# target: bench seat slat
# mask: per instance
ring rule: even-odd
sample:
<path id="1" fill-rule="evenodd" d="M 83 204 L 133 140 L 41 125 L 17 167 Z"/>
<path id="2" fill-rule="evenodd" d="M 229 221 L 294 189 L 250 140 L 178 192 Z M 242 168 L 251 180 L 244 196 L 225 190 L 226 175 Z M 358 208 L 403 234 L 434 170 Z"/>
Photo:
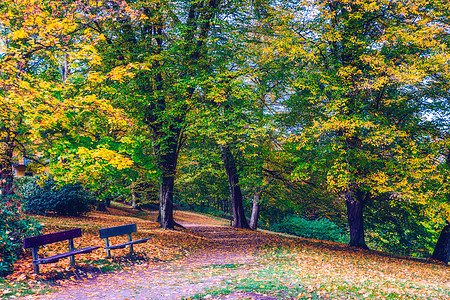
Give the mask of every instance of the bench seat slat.
<path id="1" fill-rule="evenodd" d="M 144 243 L 151 239 L 152 238 L 145 238 L 143 239 L 130 241 L 130 242 L 123 243 L 114 245 L 107 247 L 104 248 L 107 249 L 111 249 L 109 250 L 125 248 L 126 246 L 140 243 Z"/>
<path id="2" fill-rule="evenodd" d="M 42 264 L 53 263 L 59 261 L 60 259 L 79 254 L 84 253 L 89 253 L 101 247 L 97 246 L 94 246 L 96 247 L 88 247 L 80 249 L 79 249 L 65 253 L 60 254 L 53 256 L 40 259 L 32 262 L 35 264 Z"/>

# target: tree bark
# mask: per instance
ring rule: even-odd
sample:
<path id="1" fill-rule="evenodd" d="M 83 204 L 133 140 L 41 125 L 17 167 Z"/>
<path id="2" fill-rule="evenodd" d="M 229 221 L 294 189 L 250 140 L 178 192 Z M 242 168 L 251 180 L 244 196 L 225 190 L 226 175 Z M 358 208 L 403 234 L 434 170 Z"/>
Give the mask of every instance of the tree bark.
<path id="1" fill-rule="evenodd" d="M 250 227 L 245 216 L 243 205 L 243 199 L 239 183 L 239 177 L 234 157 L 231 152 L 228 146 L 221 146 L 221 157 L 224 163 L 229 183 L 230 193 L 233 212 L 233 227 L 237 228 L 250 229 Z"/>
<path id="2" fill-rule="evenodd" d="M 133 190 L 131 193 L 132 202 L 131 203 L 133 209 L 137 209 L 139 201 L 137 195 L 136 197 L 136 192 Z"/>
<path id="3" fill-rule="evenodd" d="M 260 211 L 260 206 L 262 195 L 268 186 L 273 182 L 274 178 L 270 178 L 268 182 L 255 190 L 253 199 L 252 200 L 253 204 L 252 208 L 252 212 L 250 221 L 250 225 L 251 229 L 256 230 L 258 226 L 259 215 Z"/>
<path id="4" fill-rule="evenodd" d="M 157 161 L 159 165 L 159 169 L 162 171 L 162 175 L 160 179 L 159 200 L 160 208 L 159 217 L 161 226 L 166 229 L 173 229 L 176 224 L 173 217 L 173 207 L 174 183 L 180 146 L 182 131 L 175 126 L 171 128 L 172 135 L 166 140 L 161 143 L 157 148 Z"/>
<path id="5" fill-rule="evenodd" d="M 173 190 L 176 171 L 177 160 L 182 142 L 183 128 L 189 108 L 188 104 L 184 103 L 179 106 L 175 117 L 169 110 L 171 117 L 166 119 L 160 119 L 159 113 L 168 111 L 168 107 L 165 96 L 161 96 L 156 102 L 154 108 L 151 104 L 147 110 L 146 122 L 150 123 L 155 135 L 155 140 L 158 144 L 156 147 L 156 155 L 159 166 L 159 170 L 162 172 L 159 192 L 160 210 L 159 216 L 162 227 L 168 229 L 174 229 L 175 223 L 173 217 Z M 208 1 L 195 1 L 190 4 L 186 21 L 186 31 L 184 35 L 185 44 L 184 61 L 187 67 L 185 71 L 178 75 L 179 78 L 194 77 L 201 66 L 201 56 L 206 55 L 206 51 L 203 47 L 211 27 L 211 21 L 214 17 L 220 4 L 220 0 L 210 0 Z M 158 53 L 163 52 L 163 30 L 165 21 L 163 15 L 159 14 L 155 24 L 156 32 L 155 39 Z M 156 86 L 156 90 L 162 91 L 164 87 L 163 73 L 157 73 L 155 77 Z M 195 92 L 195 87 L 192 86 L 187 88 L 182 98 L 191 98 Z"/>
<path id="6" fill-rule="evenodd" d="M 14 143 L 9 137 L 9 133 L 2 133 L 5 134 L 0 141 L 0 190 L 1 194 L 0 195 L 0 199 L 6 198 L 6 197 L 14 194 L 13 181 L 12 159 L 14 147 Z M 0 136 L 1 137 L 2 132 Z"/>
<path id="7" fill-rule="evenodd" d="M 159 196 L 160 204 L 160 222 L 162 227 L 166 229 L 174 229 L 175 223 L 173 217 L 173 196 L 174 180 L 174 176 L 167 177 L 162 177 L 161 179 Z"/>
<path id="8" fill-rule="evenodd" d="M 140 198 L 139 198 L 137 189 L 138 185 L 134 180 L 131 185 L 131 205 L 133 209 L 138 209 L 140 201 Z"/>
<path id="9" fill-rule="evenodd" d="M 258 226 L 259 215 L 260 209 L 260 201 L 262 193 L 262 191 L 255 191 L 254 197 L 252 201 L 253 201 L 252 212 L 250 220 L 250 228 L 254 230 L 256 230 Z"/>
<path id="10" fill-rule="evenodd" d="M 363 192 L 359 190 L 359 189 L 353 192 L 349 190 L 345 193 L 345 198 L 347 209 L 347 215 L 350 232 L 350 241 L 349 246 L 358 248 L 367 249 L 368 248 L 365 242 L 364 226 L 364 222 L 363 211 L 367 196 L 367 192 Z"/>
<path id="11" fill-rule="evenodd" d="M 450 255 L 450 224 L 447 220 L 446 224 L 442 230 L 432 255 L 431 258 L 442 262 L 447 264 L 449 263 Z"/>

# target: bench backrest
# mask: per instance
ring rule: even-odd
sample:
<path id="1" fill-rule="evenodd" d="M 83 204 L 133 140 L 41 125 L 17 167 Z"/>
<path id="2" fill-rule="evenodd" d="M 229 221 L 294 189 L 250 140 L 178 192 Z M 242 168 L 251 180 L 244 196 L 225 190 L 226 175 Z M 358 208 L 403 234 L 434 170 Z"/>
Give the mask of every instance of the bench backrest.
<path id="1" fill-rule="evenodd" d="M 72 239 L 77 237 L 81 237 L 81 228 L 75 228 L 77 229 L 73 229 L 59 232 L 41 235 L 32 237 L 28 237 L 23 239 L 23 245 L 25 249 L 30 248 L 32 248 L 61 241 Z"/>
<path id="2" fill-rule="evenodd" d="M 107 228 L 101 229 L 99 230 L 100 236 L 100 238 L 108 238 L 114 236 L 122 235 L 131 233 L 137 231 L 137 227 L 136 224 L 127 224 L 129 225 L 124 225 L 120 226 Z"/>

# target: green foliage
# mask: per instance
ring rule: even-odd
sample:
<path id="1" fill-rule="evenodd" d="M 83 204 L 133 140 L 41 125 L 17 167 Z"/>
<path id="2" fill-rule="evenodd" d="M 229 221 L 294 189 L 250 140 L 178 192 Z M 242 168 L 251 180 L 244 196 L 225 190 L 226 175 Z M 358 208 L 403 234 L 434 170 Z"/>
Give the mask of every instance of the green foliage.
<path id="1" fill-rule="evenodd" d="M 183 202 L 179 204 L 181 208 L 186 210 L 193 211 L 210 215 L 217 217 L 231 220 L 232 218 L 231 213 L 226 211 L 224 211 L 215 207 L 214 204 L 208 203 L 203 203 L 199 204 L 195 203 L 189 203 Z M 228 198 L 227 200 L 226 198 L 227 202 L 229 202 Z"/>
<path id="2" fill-rule="evenodd" d="M 23 252 L 22 244 L 22 240 L 24 237 L 38 235 L 40 232 L 41 225 L 33 219 L 24 215 L 16 198 L 10 198 L 2 203 L 0 210 L 0 276 L 5 276 L 11 272 L 14 264 L 17 260 L 19 254 Z"/>
<path id="3" fill-rule="evenodd" d="M 46 214 L 52 212 L 58 215 L 69 216 L 78 216 L 90 211 L 94 200 L 93 196 L 87 191 L 83 187 L 80 183 L 70 183 L 61 185 L 52 178 L 50 177 L 38 177 L 21 186 L 21 193 L 23 194 L 25 203 L 25 209 L 30 212 L 40 214 Z"/>
<path id="4" fill-rule="evenodd" d="M 431 255 L 432 247 L 436 244 L 440 229 L 444 221 L 439 215 L 438 211 L 431 209 L 431 207 L 423 204 L 412 202 L 403 202 L 398 199 L 389 199 L 389 195 L 383 195 L 371 200 L 368 204 L 366 212 L 366 227 L 368 231 L 368 242 L 371 248 L 402 255 L 427 258 Z"/>
<path id="5" fill-rule="evenodd" d="M 315 239 L 339 242 L 346 242 L 346 239 L 344 235 L 344 231 L 340 227 L 330 220 L 326 219 L 309 220 L 295 216 L 290 216 L 285 218 L 281 223 L 274 224 L 271 228 L 273 231 L 285 233 L 294 235 L 306 238 L 311 238 Z"/>
<path id="6" fill-rule="evenodd" d="M 186 141 L 184 150 L 179 158 L 177 174 L 177 180 L 175 186 L 174 202 L 184 208 L 198 212 L 210 214 L 219 217 L 229 218 L 231 214 L 231 203 L 229 197 L 230 192 L 226 174 L 220 156 L 219 150 L 215 142 L 209 138 L 193 135 Z"/>

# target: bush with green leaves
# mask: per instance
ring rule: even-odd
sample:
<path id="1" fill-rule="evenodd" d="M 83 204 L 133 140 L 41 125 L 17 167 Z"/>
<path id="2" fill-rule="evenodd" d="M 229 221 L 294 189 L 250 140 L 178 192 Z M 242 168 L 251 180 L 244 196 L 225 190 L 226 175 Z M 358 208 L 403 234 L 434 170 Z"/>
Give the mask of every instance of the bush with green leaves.
<path id="1" fill-rule="evenodd" d="M 17 261 L 18 257 L 23 251 L 23 238 L 40 234 L 41 225 L 35 220 L 25 215 L 21 210 L 19 202 L 16 197 L 12 196 L 1 202 L 0 213 L 0 276 L 5 276 L 11 272 L 13 268 L 13 264 Z"/>
<path id="2" fill-rule="evenodd" d="M 282 222 L 275 224 L 271 226 L 271 230 L 278 232 L 290 234 L 306 238 L 311 238 L 315 239 L 339 242 L 346 242 L 347 240 L 344 231 L 340 227 L 330 220 L 326 219 L 308 220 L 300 217 L 294 216 L 289 216 L 284 218 Z"/>
<path id="3" fill-rule="evenodd" d="M 445 221 L 439 213 L 438 208 L 433 212 L 433 208 L 413 201 L 405 201 L 399 198 L 391 198 L 389 194 L 384 194 L 376 197 L 372 197 L 367 204 L 365 224 L 367 241 L 369 248 L 376 250 L 389 252 L 402 255 L 416 257 L 427 258 L 431 255 Z"/>
<path id="4" fill-rule="evenodd" d="M 53 213 L 64 216 L 78 216 L 86 213 L 90 211 L 94 203 L 94 197 L 79 183 L 75 183 L 61 184 L 57 182 L 52 178 L 47 176 L 37 177 L 25 183 L 21 187 L 21 192 L 24 198 L 25 208 L 28 212 L 46 215 L 44 214 Z"/>

